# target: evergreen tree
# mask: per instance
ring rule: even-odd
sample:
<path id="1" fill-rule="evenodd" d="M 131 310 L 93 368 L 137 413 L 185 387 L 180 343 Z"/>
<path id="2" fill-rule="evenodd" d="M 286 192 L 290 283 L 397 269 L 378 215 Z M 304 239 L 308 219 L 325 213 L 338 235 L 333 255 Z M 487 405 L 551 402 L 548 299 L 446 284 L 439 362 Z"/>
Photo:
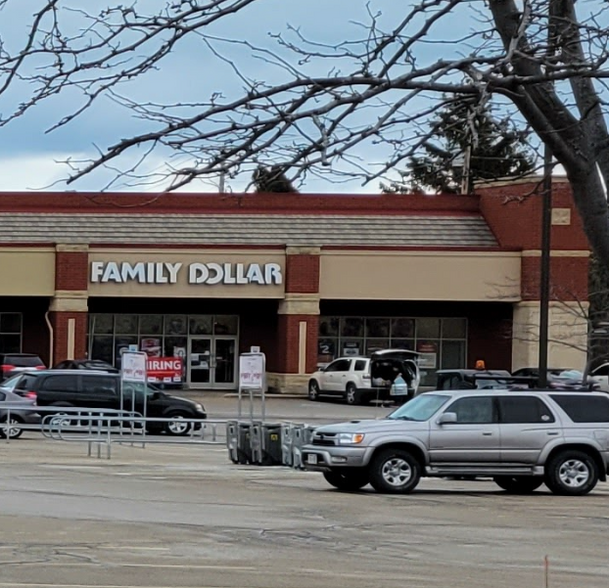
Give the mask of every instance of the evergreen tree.
<path id="1" fill-rule="evenodd" d="M 445 102 L 432 121 L 428 137 L 422 144 L 423 154 L 410 157 L 406 170 L 400 172 L 401 180 L 380 187 L 387 193 L 411 193 L 415 192 L 460 193 L 464 186 L 467 193 L 471 192 L 475 182 L 520 177 L 531 173 L 535 166 L 535 158 L 526 145 L 526 133 L 513 131 L 508 120 L 494 120 L 488 105 L 479 103 L 475 98 L 461 97 Z M 464 172 L 467 168 L 469 172 L 464 182 Z"/>

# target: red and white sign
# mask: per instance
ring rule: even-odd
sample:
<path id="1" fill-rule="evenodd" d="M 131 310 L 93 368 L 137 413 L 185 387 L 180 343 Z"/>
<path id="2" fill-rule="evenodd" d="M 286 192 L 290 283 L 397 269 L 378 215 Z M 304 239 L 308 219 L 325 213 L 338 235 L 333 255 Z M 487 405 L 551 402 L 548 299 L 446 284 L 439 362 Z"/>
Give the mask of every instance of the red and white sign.
<path id="1" fill-rule="evenodd" d="M 181 383 L 183 378 L 183 359 L 179 357 L 149 357 L 147 360 L 147 369 L 148 381 L 152 383 Z"/>

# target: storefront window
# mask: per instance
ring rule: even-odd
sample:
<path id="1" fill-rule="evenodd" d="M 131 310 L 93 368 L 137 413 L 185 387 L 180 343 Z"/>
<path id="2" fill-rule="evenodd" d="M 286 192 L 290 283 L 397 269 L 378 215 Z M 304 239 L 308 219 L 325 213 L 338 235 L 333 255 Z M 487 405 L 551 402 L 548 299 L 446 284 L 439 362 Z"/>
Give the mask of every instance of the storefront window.
<path id="1" fill-rule="evenodd" d="M 139 323 L 140 334 L 145 335 L 154 335 L 163 333 L 163 315 L 141 315 L 140 318 L 140 325 Z"/>
<path id="2" fill-rule="evenodd" d="M 390 319 L 386 318 L 366 318 L 366 331 L 365 333 L 366 337 L 379 338 L 384 337 L 388 338 L 390 333 Z"/>
<path id="3" fill-rule="evenodd" d="M 318 363 L 324 365 L 340 356 L 368 355 L 380 349 L 407 349 L 419 352 L 419 364 L 421 368 L 423 385 L 434 385 L 437 370 L 443 368 L 465 367 L 467 343 L 467 322 L 466 318 L 404 317 L 365 317 L 320 317 Z M 338 336 L 328 336 L 328 333 L 338 333 Z"/>
<path id="4" fill-rule="evenodd" d="M 116 314 L 115 317 L 115 328 L 114 332 L 118 334 L 138 334 L 138 315 L 130 315 Z M 134 342 L 137 343 L 137 340 Z"/>
<path id="5" fill-rule="evenodd" d="M 440 319 L 434 318 L 417 318 L 416 321 L 416 335 L 417 339 L 435 339 L 440 337 Z"/>
<path id="6" fill-rule="evenodd" d="M 189 333 L 192 335 L 197 335 L 212 334 L 212 317 L 208 315 L 209 316 L 204 316 L 190 317 L 189 322 Z"/>
<path id="7" fill-rule="evenodd" d="M 182 315 L 167 315 L 165 318 L 165 335 L 187 335 L 187 317 Z"/>
<path id="8" fill-rule="evenodd" d="M 187 337 L 166 337 L 164 345 L 164 357 L 186 357 L 187 343 Z"/>
<path id="9" fill-rule="evenodd" d="M 22 327 L 22 315 L 19 313 L 0 313 L 0 332 L 2 335 L 11 333 L 20 335 Z"/>
<path id="10" fill-rule="evenodd" d="M 8 335 L 2 334 L 0 337 L 0 351 L 3 353 L 17 353 L 21 352 L 21 335 Z"/>
<path id="11" fill-rule="evenodd" d="M 345 317 L 342 319 L 341 334 L 342 337 L 363 337 L 364 333 L 364 319 L 359 317 Z"/>
<path id="12" fill-rule="evenodd" d="M 100 359 L 114 365 L 113 348 L 113 336 L 101 336 L 95 335 L 92 340 L 91 353 L 91 357 L 95 359 Z"/>
<path id="13" fill-rule="evenodd" d="M 214 316 L 214 335 L 238 335 L 238 316 Z"/>
<path id="14" fill-rule="evenodd" d="M 318 364 L 323 365 L 331 362 L 337 355 L 337 339 L 331 338 L 320 338 L 318 341 Z"/>
<path id="15" fill-rule="evenodd" d="M 329 317 L 331 318 L 325 317 L 320 319 L 319 334 L 323 337 L 334 337 L 338 336 L 339 332 L 339 326 L 340 322 L 339 318 Z"/>
<path id="16" fill-rule="evenodd" d="M 415 343 L 414 339 L 393 339 L 391 343 L 391 348 L 397 349 L 414 350 L 415 348 Z"/>
<path id="17" fill-rule="evenodd" d="M 466 320 L 459 318 L 446 318 L 442 320 L 442 339 L 461 339 L 466 338 Z"/>
<path id="18" fill-rule="evenodd" d="M 442 341 L 442 369 L 461 368 L 465 365 L 465 341 Z"/>
<path id="19" fill-rule="evenodd" d="M 113 334 L 114 318 L 114 314 L 93 314 L 90 319 L 90 332 L 98 334 Z"/>
<path id="20" fill-rule="evenodd" d="M 394 338 L 407 339 L 414 338 L 415 334 L 415 323 L 414 319 L 406 318 L 396 318 L 391 320 L 391 337 Z"/>
<path id="21" fill-rule="evenodd" d="M 21 346 L 22 322 L 22 317 L 21 313 L 0 313 L 0 351 L 4 353 L 18 353 L 22 351 Z"/>

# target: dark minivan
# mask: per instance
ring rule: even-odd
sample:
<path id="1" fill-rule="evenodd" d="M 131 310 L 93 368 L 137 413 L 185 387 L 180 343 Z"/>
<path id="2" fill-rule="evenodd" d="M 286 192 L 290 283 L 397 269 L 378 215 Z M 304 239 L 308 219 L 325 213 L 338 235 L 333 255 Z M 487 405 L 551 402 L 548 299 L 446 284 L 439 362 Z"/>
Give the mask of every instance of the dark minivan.
<path id="1" fill-rule="evenodd" d="M 95 409 L 113 409 L 117 410 L 121 409 L 120 375 L 102 372 L 74 370 L 45 370 L 37 372 L 25 372 L 13 387 L 14 392 L 22 396 L 35 397 L 38 407 L 50 406 L 79 407 Z M 192 430 L 193 424 L 184 420 L 189 419 L 204 420 L 207 416 L 202 405 L 189 399 L 169 395 L 148 384 L 146 388 L 146 416 L 154 418 L 172 418 L 166 422 L 149 422 L 146 429 L 152 432 L 165 432 L 172 435 L 186 435 Z M 125 383 L 123 391 L 123 409 L 131 410 L 132 399 L 136 400 L 133 410 L 142 414 L 144 407 L 144 395 L 142 390 L 135 390 Z"/>

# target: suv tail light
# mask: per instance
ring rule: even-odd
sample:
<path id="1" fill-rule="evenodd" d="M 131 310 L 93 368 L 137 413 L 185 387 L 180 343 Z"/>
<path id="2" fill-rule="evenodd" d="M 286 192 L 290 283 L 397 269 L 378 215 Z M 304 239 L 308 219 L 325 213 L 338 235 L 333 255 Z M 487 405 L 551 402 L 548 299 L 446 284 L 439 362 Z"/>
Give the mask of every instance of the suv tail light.
<path id="1" fill-rule="evenodd" d="M 8 372 L 14 369 L 15 369 L 16 366 L 7 364 L 3 364 L 5 365 L 0 366 L 0 368 L 3 373 Z"/>
<path id="2" fill-rule="evenodd" d="M 45 365 L 41 365 L 43 364 L 35 366 L 35 369 L 38 370 L 42 370 L 46 369 Z"/>
<path id="3" fill-rule="evenodd" d="M 33 391 L 26 391 L 23 396 L 26 398 L 32 399 L 32 400 L 36 401 L 37 399 L 37 393 Z"/>

